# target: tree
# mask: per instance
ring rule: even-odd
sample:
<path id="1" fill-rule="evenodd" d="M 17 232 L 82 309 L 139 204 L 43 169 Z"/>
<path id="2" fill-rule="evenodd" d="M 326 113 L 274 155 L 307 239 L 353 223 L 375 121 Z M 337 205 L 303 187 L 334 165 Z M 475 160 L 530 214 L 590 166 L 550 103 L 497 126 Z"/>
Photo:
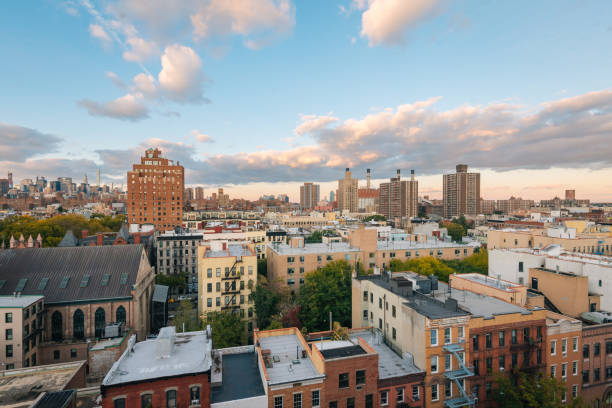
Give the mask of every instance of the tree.
<path id="1" fill-rule="evenodd" d="M 310 236 L 306 237 L 305 242 L 308 243 L 322 243 L 322 239 L 323 235 L 321 231 L 317 230 L 315 230 Z"/>
<path id="2" fill-rule="evenodd" d="M 411 271 L 419 274 L 428 276 L 433 275 L 437 277 L 441 281 L 448 282 L 450 274 L 451 274 L 455 271 L 440 260 L 433 257 L 425 257 L 405 261 L 405 262 L 395 259 L 390 262 L 390 268 L 392 272 L 407 271 Z"/>
<path id="3" fill-rule="evenodd" d="M 386 221 L 385 217 L 383 215 L 377 214 L 376 215 L 372 215 L 365 218 L 364 218 L 363 222 L 366 223 L 372 221 L 382 222 Z"/>
<path id="4" fill-rule="evenodd" d="M 466 235 L 466 231 L 462 225 L 454 222 L 451 222 L 444 225 L 447 229 L 448 233 L 451 237 L 453 241 L 457 242 L 461 242 L 462 241 L 462 237 Z"/>
<path id="5" fill-rule="evenodd" d="M 442 260 L 442 262 L 453 269 L 457 273 L 479 273 L 484 275 L 488 275 L 488 254 L 486 249 L 481 249 L 481 250 L 468 257 L 458 260 Z"/>
<path id="6" fill-rule="evenodd" d="M 166 274 L 158 273 L 155 278 L 156 284 L 164 285 L 169 287 L 171 293 L 178 293 L 185 290 L 187 283 L 188 276 L 186 272 L 181 272 L 177 275 L 171 274 Z"/>
<path id="7" fill-rule="evenodd" d="M 217 349 L 222 348 L 239 346 L 245 343 L 246 325 L 237 313 L 225 312 L 208 312 L 203 320 L 203 326 L 211 325 L 213 341 L 213 347 Z"/>
<path id="8" fill-rule="evenodd" d="M 257 327 L 260 328 L 267 328 L 271 323 L 272 317 L 280 312 L 279 306 L 281 298 L 278 294 L 271 289 L 266 278 L 259 274 L 257 284 L 254 291 L 252 293 L 252 297 L 254 301 Z"/>
<path id="9" fill-rule="evenodd" d="M 302 323 L 310 332 L 329 329 L 329 312 L 333 313 L 333 319 L 344 326 L 351 326 L 351 290 L 352 266 L 343 260 L 329 263 L 323 268 L 306 274 L 304 283 L 301 288 L 298 301 L 300 308 L 299 316 Z"/>
<path id="10" fill-rule="evenodd" d="M 179 307 L 176 312 L 173 322 L 176 327 L 177 332 L 183 332 L 183 327 L 185 332 L 198 330 L 200 326 L 197 316 L 197 311 L 193 307 L 192 302 L 187 299 L 180 302 Z"/>
<path id="11" fill-rule="evenodd" d="M 263 258 L 265 259 L 259 259 L 257 262 L 257 271 L 258 275 L 267 277 L 267 259 Z"/>
<path id="12" fill-rule="evenodd" d="M 494 400 L 498 403 L 500 408 L 526 408 L 530 407 L 553 408 L 559 408 L 568 406 L 577 408 L 585 405 L 581 399 L 575 399 L 569 404 L 562 403 L 562 396 L 565 391 L 567 397 L 569 393 L 564 383 L 539 373 L 533 374 L 527 374 L 523 372 L 514 372 L 509 375 L 504 376 L 500 375 L 496 380 L 497 386 L 493 395 Z"/>

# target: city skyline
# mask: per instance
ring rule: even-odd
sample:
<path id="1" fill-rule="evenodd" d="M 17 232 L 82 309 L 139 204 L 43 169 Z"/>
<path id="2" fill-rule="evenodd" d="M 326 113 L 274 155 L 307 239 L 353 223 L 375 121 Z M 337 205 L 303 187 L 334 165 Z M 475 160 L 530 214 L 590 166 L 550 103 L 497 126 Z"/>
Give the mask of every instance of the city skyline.
<path id="1" fill-rule="evenodd" d="M 35 7 L 13 2 L 0 5 L 0 50 L 11 63 L 0 66 L 0 86 L 7 97 L 0 99 L 0 175 L 12 170 L 16 182 L 41 174 L 51 179 L 67 175 L 79 181 L 86 172 L 92 180 L 100 167 L 103 184 L 125 185 L 125 173 L 147 147 L 160 147 L 165 156 L 185 166 L 186 185 L 223 186 L 231 196 L 254 199 L 263 194 L 287 193 L 295 203 L 302 182 L 317 182 L 325 197 L 347 166 L 364 184 L 366 168 L 372 168 L 375 186 L 392 176 L 399 167 L 404 173 L 414 168 L 419 176 L 420 194 L 441 198 L 442 174 L 451 172 L 456 163 L 465 163 L 482 174 L 482 197 L 488 199 L 505 199 L 512 195 L 534 200 L 561 196 L 566 188 L 576 188 L 578 197 L 612 202 L 612 157 L 610 153 L 612 98 L 609 79 L 612 63 L 601 50 L 610 46 L 612 27 L 604 17 L 612 12 L 610 3 L 595 2 L 579 6 L 550 2 L 486 5 L 438 1 L 395 3 L 387 0 L 339 1 L 240 0 L 222 8 L 219 1 L 177 3 L 170 14 L 161 2 L 151 2 L 146 9 L 134 1 L 82 1 L 44 2 Z M 267 11 L 258 17 L 247 11 L 255 8 Z"/>

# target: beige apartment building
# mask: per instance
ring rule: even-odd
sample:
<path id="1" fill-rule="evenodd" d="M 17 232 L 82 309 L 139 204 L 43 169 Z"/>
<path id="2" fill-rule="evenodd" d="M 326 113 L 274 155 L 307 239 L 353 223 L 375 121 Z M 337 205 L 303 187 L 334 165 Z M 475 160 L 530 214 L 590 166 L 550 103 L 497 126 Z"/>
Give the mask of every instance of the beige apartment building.
<path id="1" fill-rule="evenodd" d="M 227 243 L 218 241 L 207 245 L 198 246 L 198 312 L 200 316 L 205 316 L 209 312 L 222 312 L 229 311 L 233 313 L 239 313 L 241 317 L 247 320 L 249 331 L 252 330 L 255 317 L 253 300 L 250 293 L 255 288 L 257 281 L 257 259 L 253 245 Z"/>
<path id="2" fill-rule="evenodd" d="M 44 321 L 44 297 L 35 295 L 17 296 L 0 296 L 0 370 L 10 370 L 39 365 L 40 357 L 38 351 L 38 345 L 43 341 Z"/>
<path id="3" fill-rule="evenodd" d="M 344 260 L 353 265 L 360 260 L 360 249 L 352 247 L 348 243 L 337 242 L 326 244 L 305 244 L 303 237 L 293 237 L 288 244 L 275 242 L 267 246 L 267 263 L 268 279 L 277 289 L 286 288 L 293 294 L 300 292 L 300 286 L 304 283 L 305 273 L 310 272 L 323 267 L 329 263 L 335 261 Z"/>
<path id="4" fill-rule="evenodd" d="M 414 170 L 411 170 L 411 178 L 408 180 L 401 180 L 400 171 L 398 168 L 396 177 L 391 178 L 389 182 L 381 183 L 379 189 L 379 212 L 388 219 L 417 217 L 418 213 L 418 182 L 414 178 Z"/>
<path id="5" fill-rule="evenodd" d="M 560 245 L 565 251 L 589 254 L 599 253 L 605 255 L 612 255 L 612 236 L 608 233 L 576 233 L 575 229 L 549 228 L 551 229 L 540 229 L 518 230 L 514 229 L 494 230 L 487 231 L 487 249 L 533 248 L 543 248 L 553 244 Z"/>
<path id="6" fill-rule="evenodd" d="M 320 185 L 309 182 L 303 184 L 300 188 L 300 208 L 305 209 L 312 209 L 317 206 L 320 200 Z"/>
<path id="7" fill-rule="evenodd" d="M 443 175 L 443 205 L 445 218 L 457 217 L 463 215 L 477 215 L 481 213 L 480 204 L 480 173 L 469 173 L 467 164 L 458 164 L 456 167 L 456 173 L 448 174 Z"/>
<path id="8" fill-rule="evenodd" d="M 338 180 L 337 200 L 338 204 L 338 210 L 341 211 L 347 210 L 350 212 L 358 212 L 358 179 L 352 178 L 351 172 L 349 168 L 345 168 L 345 178 Z"/>

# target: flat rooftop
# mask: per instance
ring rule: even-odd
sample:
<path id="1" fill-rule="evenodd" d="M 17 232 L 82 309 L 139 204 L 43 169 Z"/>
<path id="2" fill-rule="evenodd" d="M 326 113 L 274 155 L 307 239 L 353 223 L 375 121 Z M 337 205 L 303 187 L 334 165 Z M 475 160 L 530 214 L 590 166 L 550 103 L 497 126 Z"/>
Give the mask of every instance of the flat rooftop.
<path id="1" fill-rule="evenodd" d="M 103 386 L 111 386 L 124 383 L 138 382 L 150 380 L 161 377 L 169 377 L 201 373 L 208 371 L 211 367 L 211 357 L 212 341 L 204 330 L 184 333 L 176 333 L 173 346 L 168 357 L 160 358 L 157 347 L 161 337 L 161 332 L 159 338 L 135 343 L 131 352 L 129 343 L 124 353 L 107 374 L 102 383 Z"/>
<path id="2" fill-rule="evenodd" d="M 544 256 L 551 258 L 576 262 L 600 265 L 606 267 L 612 267 L 612 258 L 611 256 L 574 252 L 561 249 L 558 256 L 547 251 L 548 246 L 544 248 L 504 248 L 506 249 L 498 248 L 494 249 L 497 251 L 504 251 L 537 255 Z"/>
<path id="3" fill-rule="evenodd" d="M 363 330 L 365 331 L 351 332 L 350 337 L 352 342 L 357 343 L 359 336 L 370 345 L 376 352 L 378 356 L 379 379 L 384 379 L 404 376 L 413 374 L 424 373 L 424 371 L 415 365 L 413 360 L 407 356 L 402 358 L 386 345 L 382 342 L 382 336 L 377 336 L 374 332 Z"/>
<path id="4" fill-rule="evenodd" d="M 269 385 L 273 385 L 280 384 L 303 381 L 310 379 L 324 378 L 325 376 L 317 371 L 309 357 L 305 358 L 301 358 L 303 347 L 297 336 L 293 334 L 265 337 L 259 339 L 261 350 L 270 350 L 270 355 L 272 362 L 272 367 L 266 367 Z M 298 364 L 293 363 L 297 360 Z"/>
<path id="5" fill-rule="evenodd" d="M 36 398 L 43 392 L 53 392 L 63 390 L 85 362 L 80 360 L 79 362 L 65 363 L 47 365 L 4 371 L 2 376 L 0 376 L 0 399 L 2 407 L 29 407 Z"/>
<path id="6" fill-rule="evenodd" d="M 265 391 L 263 385 L 261 375 L 258 366 L 258 354 L 254 351 L 236 354 L 224 354 L 222 357 L 222 385 L 219 387 L 213 387 L 211 393 L 211 403 L 216 403 L 236 400 L 255 397 L 265 395 Z"/>
<path id="7" fill-rule="evenodd" d="M 340 253 L 349 252 L 359 252 L 361 249 L 352 247 L 347 243 L 341 242 L 328 243 L 330 244 L 320 243 L 305 243 L 303 247 L 292 247 L 286 244 L 268 244 L 268 247 L 280 255 L 292 255 L 315 254 Z"/>
<path id="8" fill-rule="evenodd" d="M 312 344 L 318 348 L 325 360 L 330 360 L 340 358 L 351 357 L 368 354 L 360 345 L 347 341 L 325 341 L 323 342 L 316 342 Z"/>
<path id="9" fill-rule="evenodd" d="M 467 274 L 458 274 L 454 275 L 454 277 L 467 280 L 476 283 L 508 292 L 512 292 L 517 289 L 522 287 L 523 285 L 516 284 L 508 281 L 502 280 L 498 280 L 489 276 L 475 273 L 469 273 Z"/>
<path id="10" fill-rule="evenodd" d="M 22 295 L 20 296 L 0 296 L 0 308 L 23 308 L 27 307 L 36 302 L 44 298 L 44 296 L 36 295 Z"/>
<path id="11" fill-rule="evenodd" d="M 248 247 L 241 245 L 234 245 L 230 244 L 227 246 L 227 250 L 217 250 L 219 251 L 207 250 L 206 253 L 206 257 L 211 258 L 221 257 L 254 256 L 254 254 Z"/>
<path id="12" fill-rule="evenodd" d="M 474 317 L 481 317 L 485 319 L 491 319 L 498 315 L 511 314 L 519 313 L 523 315 L 532 315 L 531 311 L 525 308 L 503 301 L 499 299 L 465 290 L 452 289 L 449 294 L 449 286 L 445 283 L 439 281 L 439 289 L 434 293 L 435 298 L 441 301 L 445 301 L 449 298 L 455 299 L 461 309 L 469 313 Z"/>
<path id="13" fill-rule="evenodd" d="M 385 241 L 379 240 L 377 243 L 377 250 L 409 250 L 432 249 L 455 248 L 467 248 L 471 247 L 471 245 L 452 242 L 448 242 L 437 240 L 431 240 L 423 243 L 414 241 Z"/>

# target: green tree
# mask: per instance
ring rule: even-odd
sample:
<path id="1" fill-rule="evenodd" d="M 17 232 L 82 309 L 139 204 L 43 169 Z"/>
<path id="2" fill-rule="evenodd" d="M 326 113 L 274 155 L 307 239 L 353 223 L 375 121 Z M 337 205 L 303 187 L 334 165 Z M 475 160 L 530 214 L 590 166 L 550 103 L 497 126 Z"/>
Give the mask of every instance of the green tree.
<path id="1" fill-rule="evenodd" d="M 263 258 L 265 259 L 259 259 L 257 262 L 257 271 L 258 275 L 267 277 L 267 259 Z"/>
<path id="2" fill-rule="evenodd" d="M 237 313 L 225 312 L 208 312 L 203 320 L 203 327 L 210 325 L 212 330 L 213 344 L 213 348 L 220 348 L 233 347 L 243 345 L 246 341 L 246 324 Z"/>
<path id="3" fill-rule="evenodd" d="M 281 300 L 281 296 L 271 289 L 266 278 L 260 274 L 258 277 L 258 282 L 252 294 L 254 302 L 256 317 L 257 328 L 267 328 L 271 323 L 272 317 L 280 312 L 279 305 Z"/>
<path id="4" fill-rule="evenodd" d="M 466 235 L 466 231 L 464 227 L 460 224 L 454 222 L 450 222 L 445 224 L 444 227 L 446 227 L 448 231 L 449 236 L 451 236 L 452 240 L 456 242 L 460 242 L 462 241 L 462 237 Z"/>
<path id="5" fill-rule="evenodd" d="M 321 231 L 317 230 L 315 230 L 310 236 L 306 237 L 305 242 L 308 243 L 322 243 L 322 239 L 323 235 Z"/>
<path id="6" fill-rule="evenodd" d="M 385 217 L 383 215 L 377 214 L 376 215 L 372 215 L 365 218 L 364 218 L 363 222 L 366 223 L 372 221 L 382 222 L 386 221 Z"/>
<path id="7" fill-rule="evenodd" d="M 158 284 L 168 286 L 171 293 L 177 294 L 184 291 L 187 285 L 188 274 L 184 272 L 180 272 L 180 273 L 176 275 L 172 274 L 166 274 L 158 273 L 155 278 L 155 282 Z"/>
<path id="8" fill-rule="evenodd" d="M 329 328 L 329 312 L 332 312 L 334 321 L 338 321 L 343 326 L 351 326 L 351 292 L 352 266 L 343 260 L 329 263 L 323 268 L 306 274 L 304 283 L 301 288 L 298 302 L 300 306 L 299 319 L 309 331 L 321 331 Z"/>
<path id="9" fill-rule="evenodd" d="M 532 407 L 551 408 L 559 408 L 568 406 L 577 408 L 585 405 L 581 399 L 576 399 L 567 405 L 562 403 L 562 397 L 564 390 L 569 400 L 570 391 L 566 389 L 565 384 L 555 379 L 539 373 L 535 374 L 527 374 L 523 372 L 514 372 L 506 376 L 499 376 L 496 380 L 497 385 L 493 395 L 494 400 L 498 403 L 500 408 L 528 408 Z"/>
<path id="10" fill-rule="evenodd" d="M 176 328 L 177 332 L 183 332 L 183 327 L 185 332 L 198 330 L 200 326 L 197 316 L 197 311 L 190 300 L 187 299 L 180 302 L 179 307 L 176 312 L 173 323 Z"/>
<path id="11" fill-rule="evenodd" d="M 456 260 L 442 260 L 442 262 L 453 269 L 455 273 L 479 273 L 484 275 L 488 275 L 488 254 L 486 249 L 482 249 L 478 252 L 476 252 L 472 255 L 462 259 Z"/>
<path id="12" fill-rule="evenodd" d="M 426 257 L 422 258 L 413 259 L 403 262 L 396 259 L 392 260 L 390 264 L 390 268 L 392 272 L 407 271 L 411 271 L 419 274 L 428 276 L 430 275 L 434 275 L 441 281 L 448 282 L 450 274 L 454 272 L 452 268 L 448 266 L 440 260 L 433 257 Z"/>

